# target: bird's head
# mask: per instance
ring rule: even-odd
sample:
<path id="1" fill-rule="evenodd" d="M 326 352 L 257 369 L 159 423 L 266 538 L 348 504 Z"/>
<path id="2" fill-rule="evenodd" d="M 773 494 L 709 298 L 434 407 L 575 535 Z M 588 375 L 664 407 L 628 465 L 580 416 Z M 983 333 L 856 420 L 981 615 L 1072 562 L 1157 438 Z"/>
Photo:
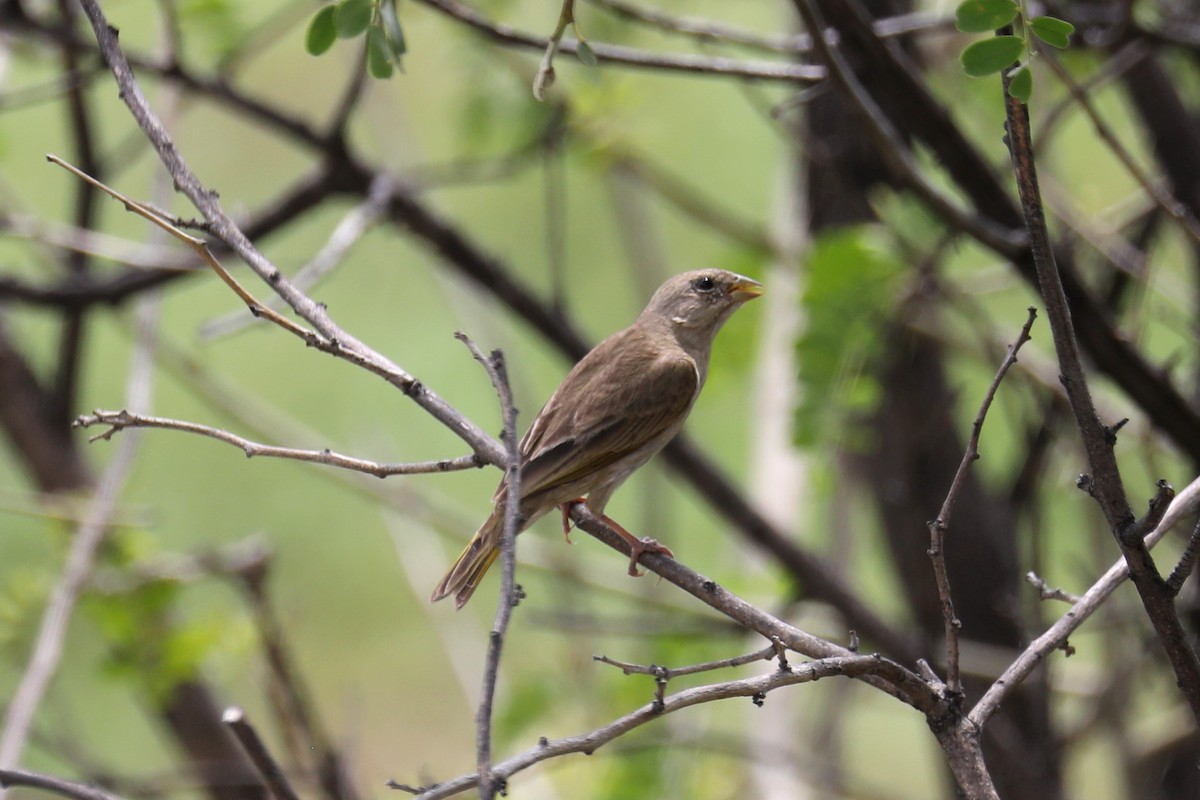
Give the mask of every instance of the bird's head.
<path id="1" fill-rule="evenodd" d="M 763 288 L 756 281 L 729 271 L 718 269 L 703 269 L 678 274 L 665 281 L 651 298 L 643 314 L 668 322 L 677 333 L 689 338 L 712 338 L 736 308 L 761 294 Z"/>

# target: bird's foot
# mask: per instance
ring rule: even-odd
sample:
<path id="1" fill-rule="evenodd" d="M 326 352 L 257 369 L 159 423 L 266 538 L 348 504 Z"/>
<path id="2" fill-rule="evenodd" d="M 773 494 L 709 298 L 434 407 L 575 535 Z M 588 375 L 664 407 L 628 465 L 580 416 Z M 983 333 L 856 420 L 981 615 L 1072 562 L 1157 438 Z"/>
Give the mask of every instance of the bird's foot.
<path id="1" fill-rule="evenodd" d="M 673 552 L 666 546 L 649 537 L 633 538 L 630 542 L 631 548 L 631 554 L 628 574 L 633 577 L 641 577 L 644 573 L 638 571 L 637 566 L 640 556 L 644 553 L 652 553 L 674 558 Z"/>
<path id="2" fill-rule="evenodd" d="M 638 571 L 637 565 L 642 553 L 658 554 L 674 558 L 673 551 L 649 537 L 636 537 L 622 526 L 609 517 L 604 515 L 603 519 L 629 546 L 631 551 L 628 574 L 633 577 L 641 577 L 644 573 Z"/>
<path id="3" fill-rule="evenodd" d="M 570 538 L 570 534 L 572 527 L 572 522 L 570 516 L 572 507 L 577 504 L 582 504 L 586 502 L 584 497 L 579 497 L 568 502 L 561 504 L 560 508 L 562 515 L 562 528 L 565 540 L 569 544 L 574 544 Z"/>

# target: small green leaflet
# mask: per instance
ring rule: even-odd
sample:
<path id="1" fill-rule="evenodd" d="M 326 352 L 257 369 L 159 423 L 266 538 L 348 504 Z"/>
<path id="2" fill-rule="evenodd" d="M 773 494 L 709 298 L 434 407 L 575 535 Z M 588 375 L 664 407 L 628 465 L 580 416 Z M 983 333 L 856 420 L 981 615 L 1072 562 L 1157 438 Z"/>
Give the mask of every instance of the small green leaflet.
<path id="1" fill-rule="evenodd" d="M 598 58 L 594 51 L 588 43 L 582 39 L 579 40 L 576 54 L 579 60 L 587 66 L 592 67 L 598 65 Z"/>
<path id="2" fill-rule="evenodd" d="M 1029 27 L 1038 38 L 1055 48 L 1064 49 L 1068 48 L 1070 36 L 1074 31 L 1074 26 L 1069 22 L 1050 16 L 1041 16 L 1030 21 Z"/>
<path id="3" fill-rule="evenodd" d="M 306 51 L 313 56 L 321 55 L 329 49 L 336 39 L 337 33 L 334 21 L 335 9 L 334 5 L 327 5 L 319 10 L 310 21 L 306 34 Z"/>
<path id="4" fill-rule="evenodd" d="M 976 42 L 964 49 L 960 58 L 963 67 L 967 74 L 973 77 L 982 77 L 1002 71 L 1018 60 L 1023 52 L 1025 43 L 1021 38 L 1011 35 L 1003 35 Z"/>
<path id="5" fill-rule="evenodd" d="M 370 23 L 372 15 L 372 5 L 371 0 L 342 0 L 336 6 L 334 19 L 338 37 L 345 39 L 353 38 L 362 34 L 367 28 Z"/>
<path id="6" fill-rule="evenodd" d="M 1031 72 L 1028 65 L 1022 65 L 1010 73 L 1010 81 L 1008 91 L 1009 95 L 1023 103 L 1027 104 L 1031 98 L 1033 89 L 1032 78 Z"/>
<path id="7" fill-rule="evenodd" d="M 990 32 L 1009 24 L 1017 17 L 1019 9 L 1017 3 L 1012 0 L 965 0 L 956 8 L 956 26 L 960 31 L 972 33 Z"/>
<path id="8" fill-rule="evenodd" d="M 381 3 L 380 8 L 383 30 L 390 48 L 393 61 L 398 69 L 402 69 L 402 57 L 407 53 L 407 45 L 396 9 L 396 0 L 385 0 Z"/>
<path id="9" fill-rule="evenodd" d="M 379 79 L 387 79 L 393 76 L 393 68 L 390 46 L 384 33 L 380 27 L 372 26 L 368 31 L 366 36 L 367 52 L 367 64 L 368 70 L 372 77 Z"/>

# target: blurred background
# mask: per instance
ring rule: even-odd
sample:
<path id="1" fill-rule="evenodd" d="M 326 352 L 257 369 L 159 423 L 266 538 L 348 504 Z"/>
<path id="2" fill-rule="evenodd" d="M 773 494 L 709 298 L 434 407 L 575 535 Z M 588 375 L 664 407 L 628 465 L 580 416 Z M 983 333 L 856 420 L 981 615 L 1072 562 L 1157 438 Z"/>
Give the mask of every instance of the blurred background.
<path id="1" fill-rule="evenodd" d="M 542 50 L 484 36 L 463 17 L 545 39 L 558 21 L 559 4 L 510 0 L 398 4 L 407 50 L 390 80 L 365 75 L 362 37 L 343 38 L 317 58 L 306 52 L 306 29 L 319 3 L 115 0 L 102 6 L 182 155 L 277 267 L 293 277 L 322 252 L 330 270 L 308 291 L 338 322 L 496 436 L 502 427 L 495 391 L 454 332 L 504 352 L 524 428 L 582 350 L 629 323 L 666 275 L 708 265 L 760 279 L 767 294 L 734 316 L 716 342 L 708 384 L 686 427 L 686 446 L 658 458 L 618 492 L 607 512 L 631 530 L 669 545 L 682 562 L 815 635 L 939 669 L 944 656 L 925 522 L 937 516 L 987 386 L 1038 297 L 1020 246 L 1001 253 L 916 197 L 842 91 L 792 66 L 817 64 L 792 3 L 579 2 L 575 19 L 601 59 L 595 67 L 564 51 L 545 103 L 529 90 Z M 461 457 L 468 447 L 393 387 L 259 322 L 187 249 L 44 158 L 53 152 L 128 195 L 194 219 L 126 109 L 74 2 L 0 3 L 0 426 L 0 706 L 10 707 L 76 535 L 105 479 L 116 480 L 115 500 L 48 685 L 14 765 L 99 783 L 129 797 L 254 797 L 199 723 L 230 704 L 244 707 L 306 796 L 381 797 L 386 780 L 422 785 L 474 771 L 474 712 L 499 580 L 491 575 L 466 610 L 426 601 L 432 587 L 489 510 L 497 469 L 379 479 L 312 464 L 243 456 L 234 446 L 176 431 L 71 430 L 75 415 L 139 404 L 147 413 L 214 426 L 261 442 L 395 462 Z M 1196 241 L 1152 195 L 1167 186 L 1194 216 L 1200 131 L 1196 115 L 1200 18 L 1186 2 L 1056 5 L 1079 28 L 1073 49 L 1035 58 L 1032 111 L 1043 189 L 1104 422 L 1128 419 L 1117 448 L 1133 507 L 1141 512 L 1159 477 L 1181 488 L 1196 475 Z M 595 752 L 551 761 L 513 778 L 510 791 L 536 798 L 923 798 L 953 794 L 942 756 L 921 715 L 873 688 L 841 679 L 683 710 Z M 1040 599 L 1025 573 L 1077 595 L 1119 556 L 1093 501 L 1074 486 L 1085 464 L 1059 385 L 1048 329 L 1040 319 L 992 409 L 946 540 L 971 702 L 1066 605 Z M 499 685 L 496 757 L 595 728 L 652 700 L 654 680 L 593 662 L 593 655 L 673 667 L 755 651 L 765 643 L 656 578 L 629 579 L 625 559 L 578 532 L 569 546 L 550 516 L 520 539 L 517 579 L 526 592 L 510 630 Z M 1126 586 L 1008 702 L 986 731 L 990 766 L 1006 797 L 1195 797 L 1196 732 L 1135 595 Z M 900 135 L 893 145 L 968 219 L 1016 228 L 999 82 L 964 76 L 951 4 L 821 2 L 835 28 L 850 7 L 875 18 L 874 37 L 909 72 L 888 72 L 862 37 L 844 29 L 844 52 Z M 671 682 L 669 690 L 773 669 L 765 663 Z M 659 65 L 634 69 L 609 56 L 608 42 L 659 58 Z M 271 290 L 215 244 L 223 263 L 261 299 Z M 768 523 L 754 535 L 726 491 Z M 671 68 L 686 55 L 699 71 Z"/>

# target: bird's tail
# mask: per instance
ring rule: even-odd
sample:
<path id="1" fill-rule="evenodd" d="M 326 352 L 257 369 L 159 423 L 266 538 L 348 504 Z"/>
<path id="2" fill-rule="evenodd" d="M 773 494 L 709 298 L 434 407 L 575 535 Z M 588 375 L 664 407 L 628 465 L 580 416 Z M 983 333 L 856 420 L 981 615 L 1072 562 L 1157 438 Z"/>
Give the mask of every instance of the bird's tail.
<path id="1" fill-rule="evenodd" d="M 454 594 L 456 607 L 460 609 L 467 603 L 485 574 L 499 554 L 499 545 L 504 523 L 502 502 L 482 525 L 433 591 L 431 601 L 435 602 Z"/>

